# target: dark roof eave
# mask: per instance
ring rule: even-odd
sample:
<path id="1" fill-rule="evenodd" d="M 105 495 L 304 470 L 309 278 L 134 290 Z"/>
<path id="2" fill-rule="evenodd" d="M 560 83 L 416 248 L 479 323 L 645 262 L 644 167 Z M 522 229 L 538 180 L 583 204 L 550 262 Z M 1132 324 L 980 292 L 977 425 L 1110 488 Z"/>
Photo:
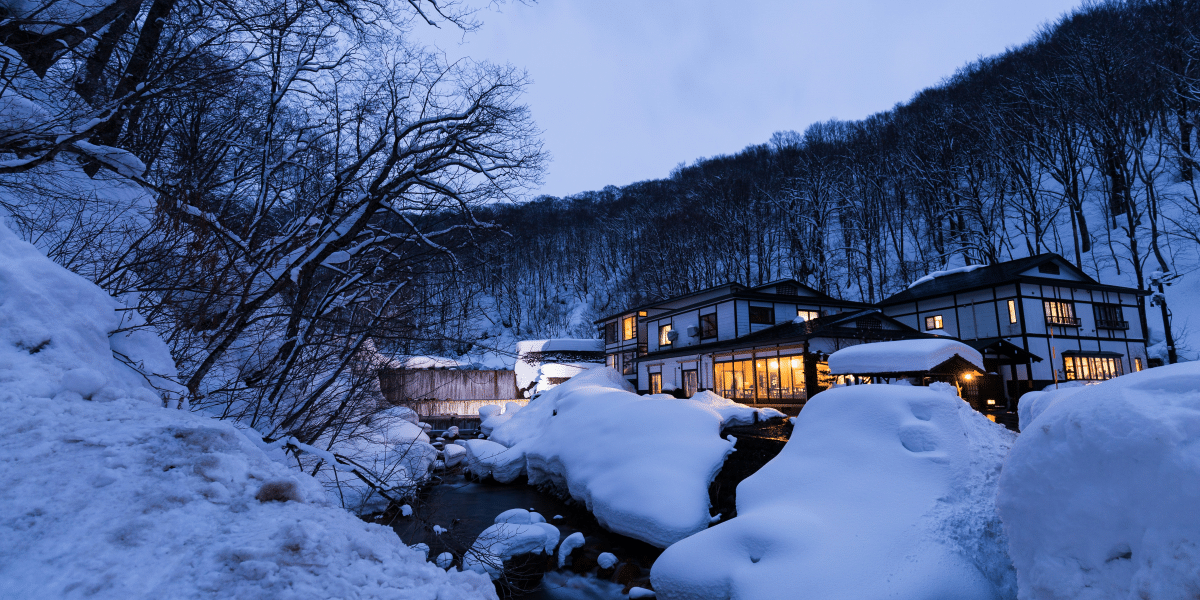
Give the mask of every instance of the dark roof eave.
<path id="1" fill-rule="evenodd" d="M 1019 283 L 1029 283 L 1041 285 L 1052 285 L 1062 287 L 1070 287 L 1102 291 L 1112 291 L 1143 296 L 1151 295 L 1149 291 L 1126 287 L 1106 284 L 1075 281 L 1069 281 L 1027 276 L 1019 276 L 960 288 L 951 291 L 939 291 L 934 293 L 905 295 L 908 290 L 896 294 L 879 302 L 878 306 L 890 306 L 984 289 Z"/>

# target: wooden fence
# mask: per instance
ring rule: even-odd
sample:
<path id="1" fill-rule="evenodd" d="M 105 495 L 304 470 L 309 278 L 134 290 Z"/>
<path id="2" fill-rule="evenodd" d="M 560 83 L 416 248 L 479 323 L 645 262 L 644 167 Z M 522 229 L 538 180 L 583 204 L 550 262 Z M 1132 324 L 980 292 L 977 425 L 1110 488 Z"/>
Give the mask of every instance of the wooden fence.
<path id="1" fill-rule="evenodd" d="M 431 401 L 478 400 L 504 401 L 518 396 L 514 371 L 500 370 L 436 370 L 381 369 L 379 373 L 380 388 L 386 400 L 393 404 L 405 404 L 415 401 Z"/>

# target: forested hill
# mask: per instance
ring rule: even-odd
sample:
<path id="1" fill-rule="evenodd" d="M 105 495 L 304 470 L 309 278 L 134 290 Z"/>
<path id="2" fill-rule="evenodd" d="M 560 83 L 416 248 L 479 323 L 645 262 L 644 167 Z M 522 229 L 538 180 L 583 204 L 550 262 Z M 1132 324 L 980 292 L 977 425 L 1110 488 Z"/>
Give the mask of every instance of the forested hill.
<path id="1" fill-rule="evenodd" d="M 769 142 L 679 167 L 663 179 L 493 209 L 492 217 L 513 233 L 483 247 L 487 265 L 480 280 L 508 315 L 524 322 L 523 331 L 544 335 L 591 332 L 591 318 L 646 300 L 658 299 L 729 281 L 753 284 L 790 276 L 835 296 L 872 302 L 902 289 L 910 282 L 947 262 L 988 263 L 1050 250 L 1110 282 L 1144 287 L 1149 272 L 1195 270 L 1200 238 L 1200 197 L 1194 176 L 1195 128 L 1200 102 L 1200 3 L 1186 0 L 1107 2 L 1079 10 L 1002 55 L 981 59 L 889 111 L 858 121 L 831 121 L 775 134 Z"/>

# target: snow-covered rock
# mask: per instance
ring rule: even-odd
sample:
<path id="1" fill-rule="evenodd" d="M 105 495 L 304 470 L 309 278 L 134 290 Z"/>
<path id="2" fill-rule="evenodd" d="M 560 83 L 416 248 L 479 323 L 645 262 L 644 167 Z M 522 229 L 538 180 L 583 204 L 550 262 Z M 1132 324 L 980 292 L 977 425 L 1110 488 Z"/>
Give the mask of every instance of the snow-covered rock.
<path id="1" fill-rule="evenodd" d="M 446 467 L 454 467 L 462 463 L 466 458 L 466 449 L 464 445 L 454 444 L 448 444 L 443 448 L 444 463 Z"/>
<path id="2" fill-rule="evenodd" d="M 549 486 L 585 504 L 601 524 L 611 530 L 663 548 L 708 526 L 710 517 L 708 488 L 734 446 L 719 435 L 726 422 L 752 422 L 757 410 L 708 395 L 694 401 L 662 396 L 638 396 L 615 370 L 603 368 L 589 370 L 537 398 L 493 429 L 489 440 L 508 446 L 509 452 L 523 456 L 530 484 Z M 760 421 L 777 413 L 758 411 Z"/>
<path id="3" fill-rule="evenodd" d="M 497 481 L 503 483 L 511 483 L 525 473 L 525 456 L 520 450 L 510 449 L 503 445 L 489 440 L 465 440 L 461 442 L 465 450 L 465 456 L 468 470 L 473 474 L 479 477 L 491 476 Z"/>
<path id="4" fill-rule="evenodd" d="M 463 569 L 487 574 L 494 580 L 503 573 L 503 562 L 517 555 L 531 553 L 552 555 L 559 543 L 560 533 L 557 528 L 546 523 L 544 518 L 523 509 L 512 509 L 497 516 L 493 525 L 483 531 L 477 538 L 463 560 Z"/>
<path id="5" fill-rule="evenodd" d="M 1022 417 L 1022 432 L 1004 466 L 997 504 L 1007 532 L 1022 599 L 1046 598 L 1063 599 L 1193 598 L 1200 594 L 1200 461 L 1200 363 L 1187 363 L 1146 370 L 1102 383 L 1043 393 Z M 1021 399 L 1022 410 L 1030 393 Z"/>
<path id="6" fill-rule="evenodd" d="M 149 381 L 126 365 L 157 365 L 158 378 L 172 361 L 164 343 L 147 335 L 116 339 L 108 333 L 120 324 L 119 303 L 88 282 L 61 269 L 0 226 L 0 417 L 6 425 L 0 446 L 0 596 L 8 598 L 298 598 L 495 598 L 494 587 L 476 573 L 447 573 L 426 561 L 421 553 L 405 546 L 390 529 L 364 522 L 332 504 L 318 481 L 285 465 L 281 454 L 270 455 L 230 424 L 180 410 L 162 408 L 163 401 Z"/>
<path id="7" fill-rule="evenodd" d="M 983 417 L 954 395 L 923 387 L 857 386 L 826 391 L 812 398 L 797 418 L 790 440 L 779 455 L 737 487 L 737 516 L 669 547 L 653 565 L 652 580 L 659 599 L 749 599 L 806 597 L 830 599 L 897 598 L 916 600 L 942 598 L 975 599 L 1012 598 L 1015 594 L 1015 581 L 994 503 L 999 467 L 1015 435 Z"/>

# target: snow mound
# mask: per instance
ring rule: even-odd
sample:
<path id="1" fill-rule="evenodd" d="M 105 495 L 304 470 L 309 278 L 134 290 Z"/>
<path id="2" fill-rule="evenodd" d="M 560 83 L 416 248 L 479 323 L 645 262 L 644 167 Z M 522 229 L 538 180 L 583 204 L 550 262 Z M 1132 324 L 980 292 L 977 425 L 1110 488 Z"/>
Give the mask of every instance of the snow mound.
<path id="1" fill-rule="evenodd" d="M 723 427 L 751 425 L 759 421 L 771 418 L 786 417 L 784 413 L 772 408 L 757 409 L 722 397 L 710 391 L 700 391 L 687 400 L 714 411 L 722 419 Z"/>
<path id="2" fill-rule="evenodd" d="M 726 419 L 752 421 L 754 409 L 729 407 L 719 397 L 698 401 L 661 397 L 638 396 L 614 369 L 598 368 L 583 373 L 534 400 L 492 430 L 490 440 L 509 447 L 509 452 L 523 454 L 530 485 L 546 486 L 583 503 L 605 528 L 663 548 L 709 526 L 709 487 L 734 445 L 719 436 Z M 759 420 L 770 415 L 759 411 Z"/>
<path id="3" fill-rule="evenodd" d="M 523 509 L 512 509 L 502 513 L 495 518 L 495 523 L 480 534 L 464 557 L 463 569 L 487 574 L 493 579 L 499 578 L 503 572 L 503 562 L 522 554 L 532 553 L 552 555 L 559 543 L 560 533 L 557 528 L 546 523 L 544 518 L 537 514 Z"/>
<path id="4" fill-rule="evenodd" d="M 137 365 L 171 365 L 165 344 L 148 334 L 115 339 L 107 333 L 122 321 L 115 312 L 121 305 L 88 282 L 61 269 L 0 226 L 0 418 L 7 424 L 0 446 L 0 580 L 7 598 L 308 598 L 495 598 L 493 585 L 479 574 L 446 573 L 403 544 L 390 529 L 366 523 L 331 504 L 319 482 L 282 464 L 282 455 L 270 456 L 232 425 L 180 410 L 165 409 L 149 381 L 121 362 L 130 359 Z"/>
<path id="5" fill-rule="evenodd" d="M 659 599 L 749 599 L 797 597 L 797 590 L 812 598 L 994 599 L 1015 596 L 1015 578 L 1005 551 L 1006 542 L 993 504 L 1000 465 L 1015 435 L 990 421 L 953 395 L 921 387 L 857 386 L 829 390 L 812 398 L 796 419 L 792 437 L 778 456 L 738 486 L 736 517 L 670 546 L 653 565 L 651 578 Z"/>
<path id="6" fill-rule="evenodd" d="M 501 444 L 488 440 L 475 439 L 461 441 L 466 451 L 465 456 L 468 471 L 479 477 L 491 476 L 497 481 L 503 483 L 511 483 L 525 473 L 525 457 L 521 451 L 509 448 Z"/>
<path id="7" fill-rule="evenodd" d="M 1000 481 L 998 505 L 1008 535 L 1022 598 L 1098 599 L 1155 598 L 1192 598 L 1200 591 L 1200 518 L 1195 510 L 1200 501 L 1200 364 L 1184 362 L 1120 377 L 1097 385 L 1046 393 L 1039 401 L 1040 409 L 1028 422 L 1022 414 L 1023 431 L 1006 462 Z"/>
<path id="8" fill-rule="evenodd" d="M 973 348 L 959 341 L 946 339 L 914 339 L 860 344 L 839 350 L 830 355 L 828 363 L 831 374 L 901 373 L 930 370 L 957 355 L 975 366 L 981 371 L 985 371 L 981 354 Z"/>

